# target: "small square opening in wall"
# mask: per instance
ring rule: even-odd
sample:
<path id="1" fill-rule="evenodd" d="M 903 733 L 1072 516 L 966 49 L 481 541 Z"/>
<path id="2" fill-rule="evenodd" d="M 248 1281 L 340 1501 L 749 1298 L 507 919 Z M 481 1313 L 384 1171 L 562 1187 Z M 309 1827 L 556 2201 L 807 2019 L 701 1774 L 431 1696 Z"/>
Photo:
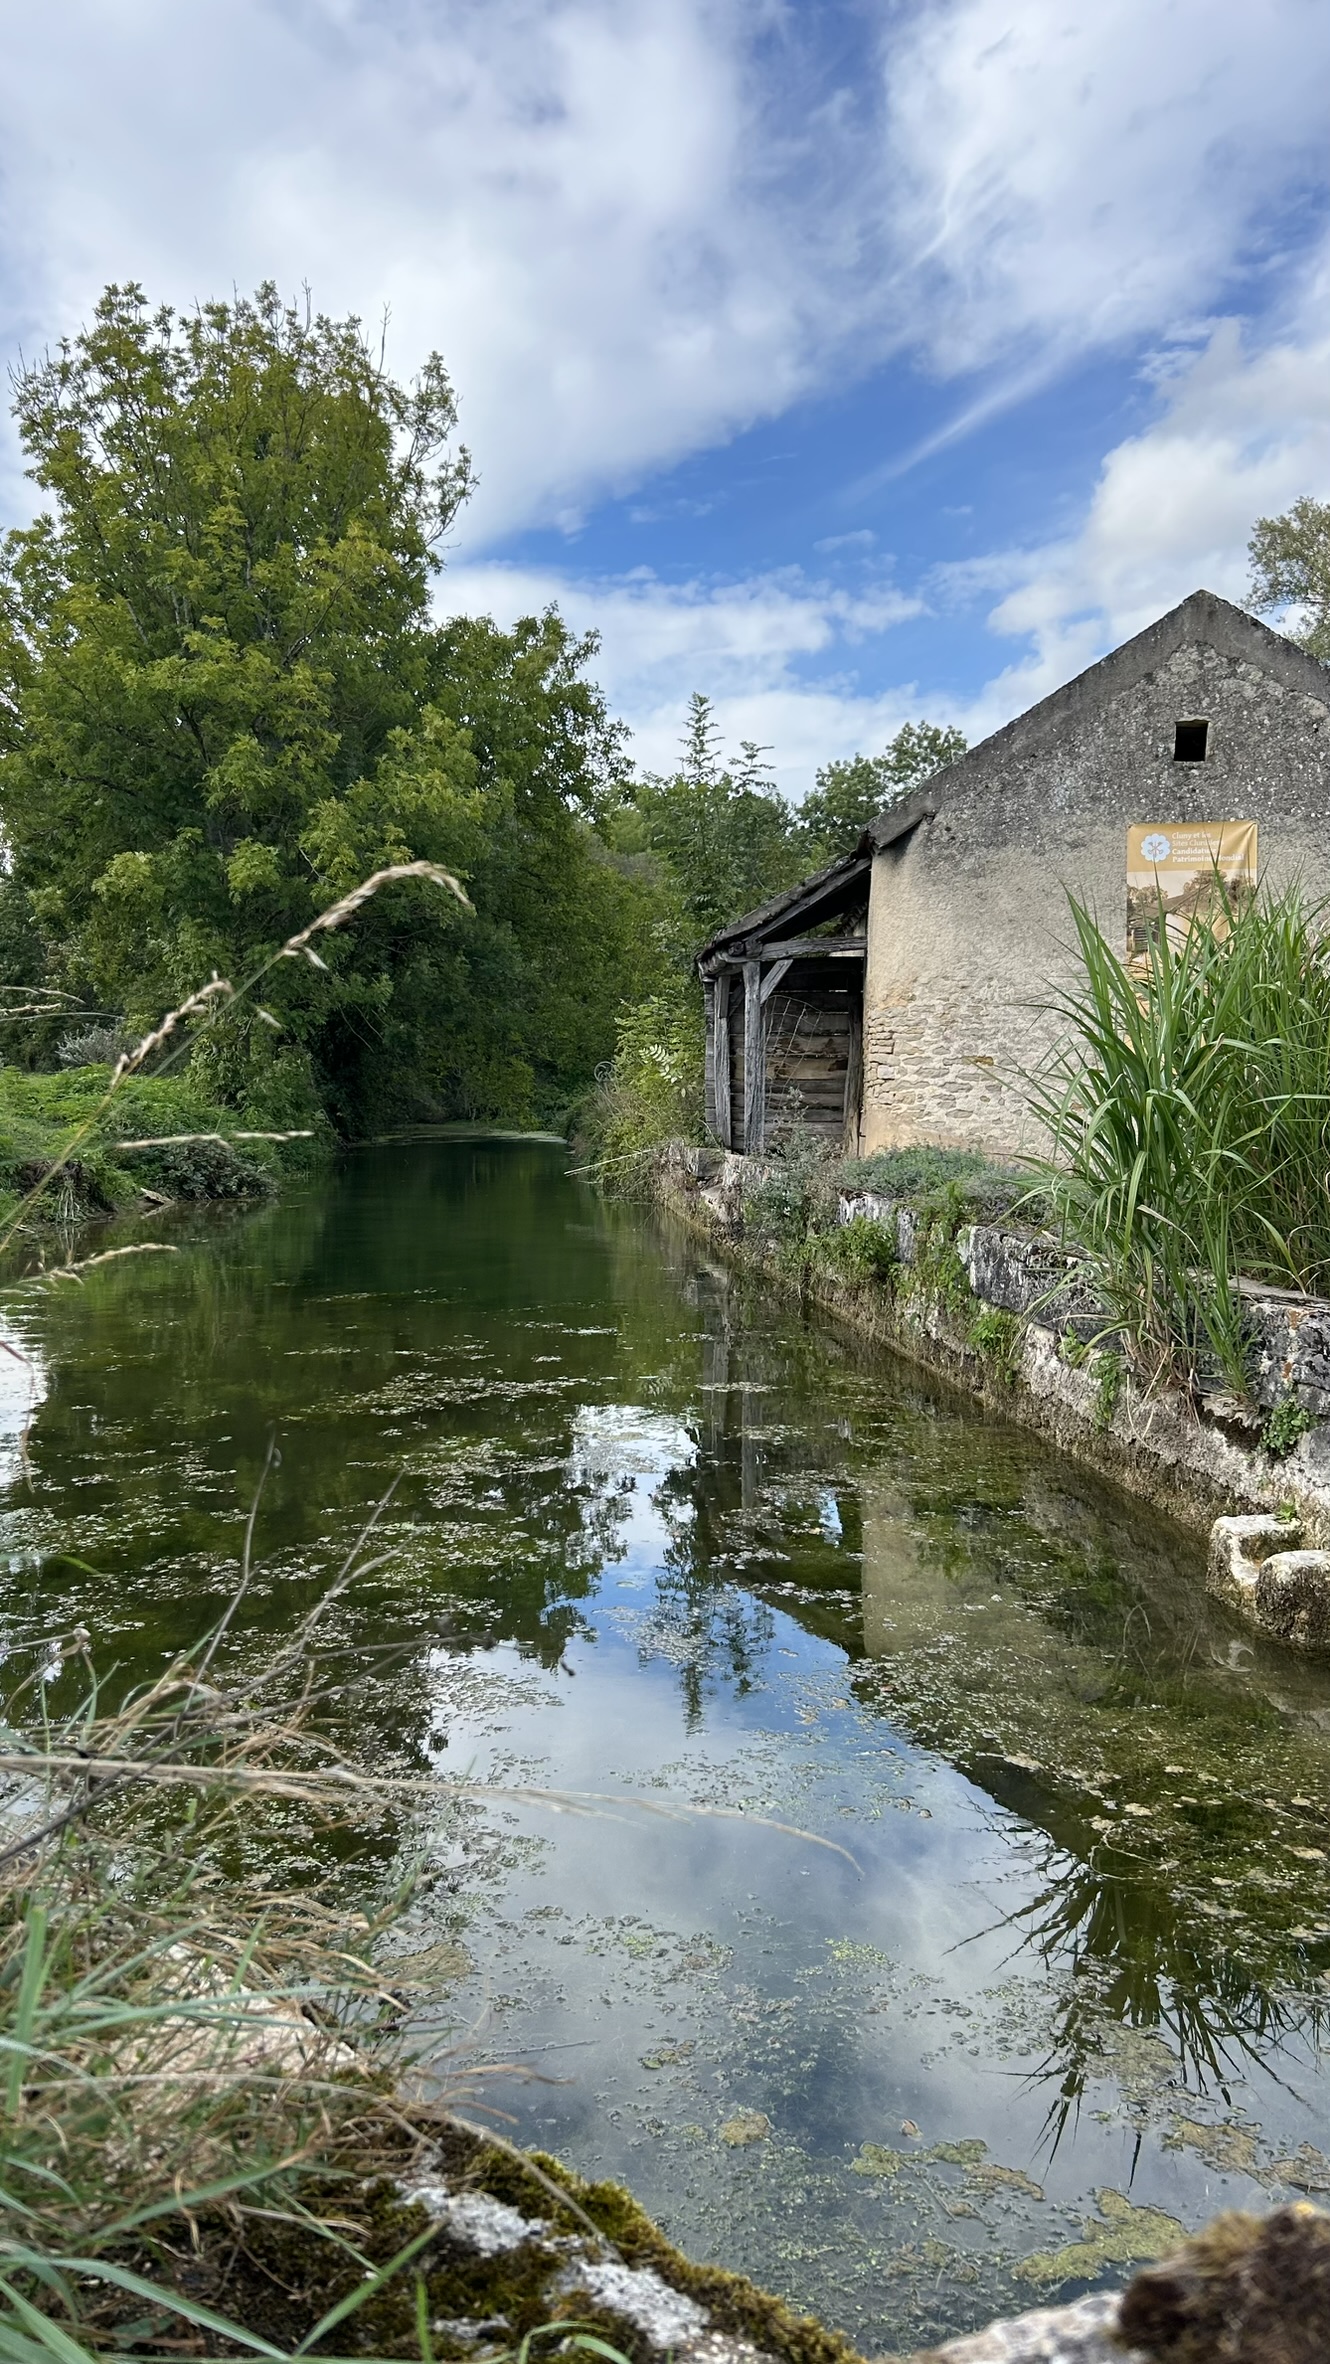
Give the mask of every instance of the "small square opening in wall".
<path id="1" fill-rule="evenodd" d="M 1203 762 L 1207 756 L 1208 719 L 1180 719 L 1175 724 L 1174 761 L 1189 763 Z"/>

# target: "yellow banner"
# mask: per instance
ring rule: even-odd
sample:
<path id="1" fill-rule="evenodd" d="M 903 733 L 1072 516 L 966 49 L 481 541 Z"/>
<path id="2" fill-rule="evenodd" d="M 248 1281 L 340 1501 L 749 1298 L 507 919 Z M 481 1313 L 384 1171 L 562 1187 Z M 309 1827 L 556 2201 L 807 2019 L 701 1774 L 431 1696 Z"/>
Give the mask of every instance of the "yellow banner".
<path id="1" fill-rule="evenodd" d="M 1127 958 L 1132 974 L 1148 975 L 1150 951 L 1162 914 L 1170 942 L 1180 946 L 1198 921 L 1220 936 L 1228 932 L 1232 916 L 1254 897 L 1257 883 L 1257 823 L 1249 821 L 1144 824 L 1127 831 Z"/>

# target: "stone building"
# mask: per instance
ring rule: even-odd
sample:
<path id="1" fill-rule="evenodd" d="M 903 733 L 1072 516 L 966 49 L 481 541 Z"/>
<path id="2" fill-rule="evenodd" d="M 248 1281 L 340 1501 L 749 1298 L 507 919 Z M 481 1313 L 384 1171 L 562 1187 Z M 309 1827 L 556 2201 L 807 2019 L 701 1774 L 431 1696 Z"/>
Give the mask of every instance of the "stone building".
<path id="1" fill-rule="evenodd" d="M 791 1123 L 807 1123 L 860 1152 L 922 1141 L 1010 1154 L 1031 1143 L 1020 1083 L 1052 1039 L 1047 1000 L 1071 968 L 1070 892 L 1090 909 L 1110 944 L 1126 950 L 1126 831 L 1232 821 L 1258 824 L 1261 878 L 1276 887 L 1299 878 L 1313 896 L 1330 895 L 1330 670 L 1216 595 L 1201 591 L 975 748 L 870 827 L 855 853 L 716 935 L 698 957 L 708 999 L 708 1118 L 728 1146 L 757 1151 Z"/>

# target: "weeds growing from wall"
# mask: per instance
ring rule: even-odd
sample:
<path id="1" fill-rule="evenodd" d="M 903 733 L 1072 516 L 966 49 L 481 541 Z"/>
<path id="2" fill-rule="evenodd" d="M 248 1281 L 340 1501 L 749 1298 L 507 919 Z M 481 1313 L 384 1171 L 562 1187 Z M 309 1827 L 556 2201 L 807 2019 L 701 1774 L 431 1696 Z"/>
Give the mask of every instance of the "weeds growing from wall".
<path id="1" fill-rule="evenodd" d="M 1015 1387 L 1020 1371 L 1023 1326 L 1012 1313 L 990 1307 L 977 1314 L 967 1331 L 967 1342 L 979 1353 L 992 1376 L 999 1385 L 1008 1388 Z"/>
<path id="2" fill-rule="evenodd" d="M 815 1244 L 816 1261 L 823 1270 L 851 1287 L 876 1286 L 890 1289 L 900 1268 L 895 1225 L 865 1216 L 857 1216 L 817 1236 Z"/>
<path id="3" fill-rule="evenodd" d="M 1286 1459 L 1301 1440 L 1316 1425 L 1315 1416 L 1305 1409 L 1291 1392 L 1284 1395 L 1272 1409 L 1261 1430 L 1261 1442 L 1273 1460 Z"/>

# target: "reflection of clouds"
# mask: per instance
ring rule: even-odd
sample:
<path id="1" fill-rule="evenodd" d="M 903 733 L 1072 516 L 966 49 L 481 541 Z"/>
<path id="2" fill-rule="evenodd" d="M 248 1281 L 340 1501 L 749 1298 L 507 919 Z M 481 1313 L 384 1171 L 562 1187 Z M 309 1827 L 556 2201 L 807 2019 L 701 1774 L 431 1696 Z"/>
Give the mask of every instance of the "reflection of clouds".
<path id="1" fill-rule="evenodd" d="M 34 1416 L 49 1390 L 46 1366 L 36 1347 L 22 1340 L 10 1327 L 0 1327 L 0 1486 L 11 1487 L 23 1473 L 23 1440 Z"/>
<path id="2" fill-rule="evenodd" d="M 636 1405 L 619 1403 L 606 1405 L 586 1404 L 577 1415 L 569 1469 L 575 1480 L 602 1482 L 617 1475 L 661 1476 L 668 1470 L 696 1459 L 696 1449 L 683 1422 L 670 1416 L 652 1412 Z"/>
<path id="3" fill-rule="evenodd" d="M 695 1464 L 698 1452 L 684 1424 L 676 1418 L 629 1404 L 585 1405 L 577 1415 L 568 1466 L 570 1482 L 594 1502 L 610 1506 L 616 1532 L 614 1557 L 637 1569 L 656 1570 L 666 1555 L 670 1535 L 654 1491 L 661 1478 Z"/>

